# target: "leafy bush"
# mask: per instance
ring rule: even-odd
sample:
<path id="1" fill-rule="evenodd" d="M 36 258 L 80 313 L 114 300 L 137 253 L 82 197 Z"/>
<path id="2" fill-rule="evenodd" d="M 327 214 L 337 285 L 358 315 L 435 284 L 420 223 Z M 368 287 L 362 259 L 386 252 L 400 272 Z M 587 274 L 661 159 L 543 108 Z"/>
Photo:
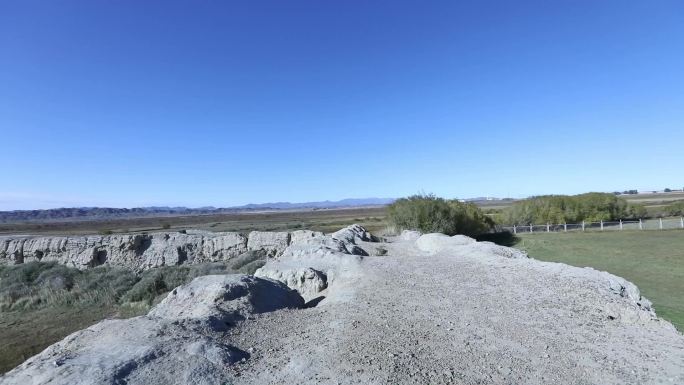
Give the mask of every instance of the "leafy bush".
<path id="1" fill-rule="evenodd" d="M 592 222 L 607 221 L 629 218 L 640 218 L 646 216 L 646 209 L 640 205 L 630 205 L 624 199 L 608 193 L 588 193 L 572 196 L 558 195 L 538 196 L 517 202 L 503 213 L 502 222 L 509 224 L 554 223 L 576 223 L 584 221 Z"/>
<path id="2" fill-rule="evenodd" d="M 488 217 L 474 204 L 460 202 L 456 200 L 448 200 L 430 195 L 416 195 L 405 198 L 398 199 L 388 207 L 388 221 L 399 229 L 419 230 L 425 233 L 438 232 L 450 235 L 461 234 L 473 236 L 488 232 L 493 228 L 494 222 Z"/>

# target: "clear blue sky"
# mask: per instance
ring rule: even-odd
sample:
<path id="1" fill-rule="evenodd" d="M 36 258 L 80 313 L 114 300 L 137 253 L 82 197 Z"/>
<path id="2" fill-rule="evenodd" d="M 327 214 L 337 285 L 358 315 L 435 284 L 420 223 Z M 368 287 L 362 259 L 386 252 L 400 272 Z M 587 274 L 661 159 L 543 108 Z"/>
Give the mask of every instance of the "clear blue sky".
<path id="1" fill-rule="evenodd" d="M 168 205 L 221 206 L 270 201 L 302 201 L 376 196 L 396 197 L 423 191 L 447 197 L 514 196 L 637 188 L 681 187 L 684 182 L 684 9 L 683 1 L 318 1 L 21 1 L 0 2 L 0 141 L 1 155 L 0 210 L 88 205 L 113 206 Z"/>

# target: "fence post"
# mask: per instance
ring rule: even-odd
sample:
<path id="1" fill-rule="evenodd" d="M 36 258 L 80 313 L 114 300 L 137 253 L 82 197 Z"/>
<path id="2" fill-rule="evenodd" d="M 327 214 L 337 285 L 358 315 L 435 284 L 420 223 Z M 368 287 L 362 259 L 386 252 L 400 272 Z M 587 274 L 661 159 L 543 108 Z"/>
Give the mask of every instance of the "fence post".
<path id="1" fill-rule="evenodd" d="M 564 232 L 567 232 L 567 223 L 564 223 Z"/>
<path id="2" fill-rule="evenodd" d="M 659 229 L 662 230 L 663 230 L 663 223 L 662 218 L 659 218 Z"/>
<path id="3" fill-rule="evenodd" d="M 547 233 L 551 232 L 550 231 L 550 225 L 548 222 L 546 226 Z"/>
<path id="4" fill-rule="evenodd" d="M 530 227 L 530 233 L 533 233 L 533 226 L 531 223 L 529 227 Z"/>
<path id="5" fill-rule="evenodd" d="M 621 218 L 620 220 L 619 229 L 622 230 L 623 230 L 623 223 Z"/>
<path id="6" fill-rule="evenodd" d="M 641 217 L 639 220 L 639 229 L 642 230 L 643 230 L 643 223 Z"/>
<path id="7" fill-rule="evenodd" d="M 604 227 L 603 221 L 601 219 L 600 224 L 600 230 L 603 231 Z"/>
<path id="8" fill-rule="evenodd" d="M 514 234 L 517 234 L 517 230 L 516 225 L 513 225 L 513 230 Z"/>
<path id="9" fill-rule="evenodd" d="M 582 231 L 585 231 L 585 221 L 582 221 Z"/>
<path id="10" fill-rule="evenodd" d="M 684 229 L 684 217 L 680 217 L 680 224 L 682 229 Z"/>

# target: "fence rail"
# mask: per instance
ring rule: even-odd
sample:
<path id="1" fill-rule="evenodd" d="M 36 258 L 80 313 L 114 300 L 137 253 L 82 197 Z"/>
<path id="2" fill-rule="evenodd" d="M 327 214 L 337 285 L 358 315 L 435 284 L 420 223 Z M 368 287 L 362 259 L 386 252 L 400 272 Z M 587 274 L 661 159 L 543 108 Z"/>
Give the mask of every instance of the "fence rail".
<path id="1" fill-rule="evenodd" d="M 634 230 L 659 230 L 684 229 L 684 217 L 678 218 L 663 218 L 644 220 L 616 221 L 584 222 L 580 223 L 544 224 L 516 225 L 500 226 L 502 230 L 506 230 L 515 234 L 522 233 L 557 232 L 586 231 L 611 231 Z"/>

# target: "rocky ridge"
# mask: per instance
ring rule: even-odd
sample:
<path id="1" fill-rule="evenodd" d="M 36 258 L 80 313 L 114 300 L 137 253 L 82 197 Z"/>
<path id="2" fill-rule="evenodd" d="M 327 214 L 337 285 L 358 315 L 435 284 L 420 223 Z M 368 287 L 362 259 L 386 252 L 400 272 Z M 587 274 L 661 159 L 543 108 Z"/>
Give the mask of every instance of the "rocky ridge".
<path id="1" fill-rule="evenodd" d="M 145 234 L 131 234 L 100 236 L 60 237 L 18 237 L 14 236 L 0 237 L 0 264 L 16 264 L 34 261 L 54 262 L 81 269 L 105 265 L 119 266 L 137 270 L 166 266 L 223 261 L 232 259 L 248 251 L 262 250 L 272 257 L 280 255 L 291 243 L 296 243 L 323 234 L 306 230 L 299 230 L 292 232 L 266 232 L 254 231 L 245 236 L 239 233 L 229 232 L 212 233 L 208 232 L 165 232 Z M 351 252 L 362 253 L 358 249 Z"/>
<path id="2" fill-rule="evenodd" d="M 657 318 L 649 303 L 630 282 L 605 272 L 534 260 L 517 250 L 460 236 L 408 232 L 385 241 L 374 237 L 358 225 L 327 236 L 312 232 L 290 233 L 288 247 L 277 253 L 253 277 L 240 275 L 204 276 L 176 289 L 146 315 L 127 320 L 107 320 L 67 337 L 0 378 L 0 384 L 278 384 L 285 383 L 310 384 L 512 384 L 639 384 L 684 382 L 684 338 L 668 323 Z M 380 246 L 387 251 L 385 256 L 355 255 L 349 251 L 360 250 L 367 254 Z M 272 245 L 284 235 L 275 235 L 266 243 Z"/>

